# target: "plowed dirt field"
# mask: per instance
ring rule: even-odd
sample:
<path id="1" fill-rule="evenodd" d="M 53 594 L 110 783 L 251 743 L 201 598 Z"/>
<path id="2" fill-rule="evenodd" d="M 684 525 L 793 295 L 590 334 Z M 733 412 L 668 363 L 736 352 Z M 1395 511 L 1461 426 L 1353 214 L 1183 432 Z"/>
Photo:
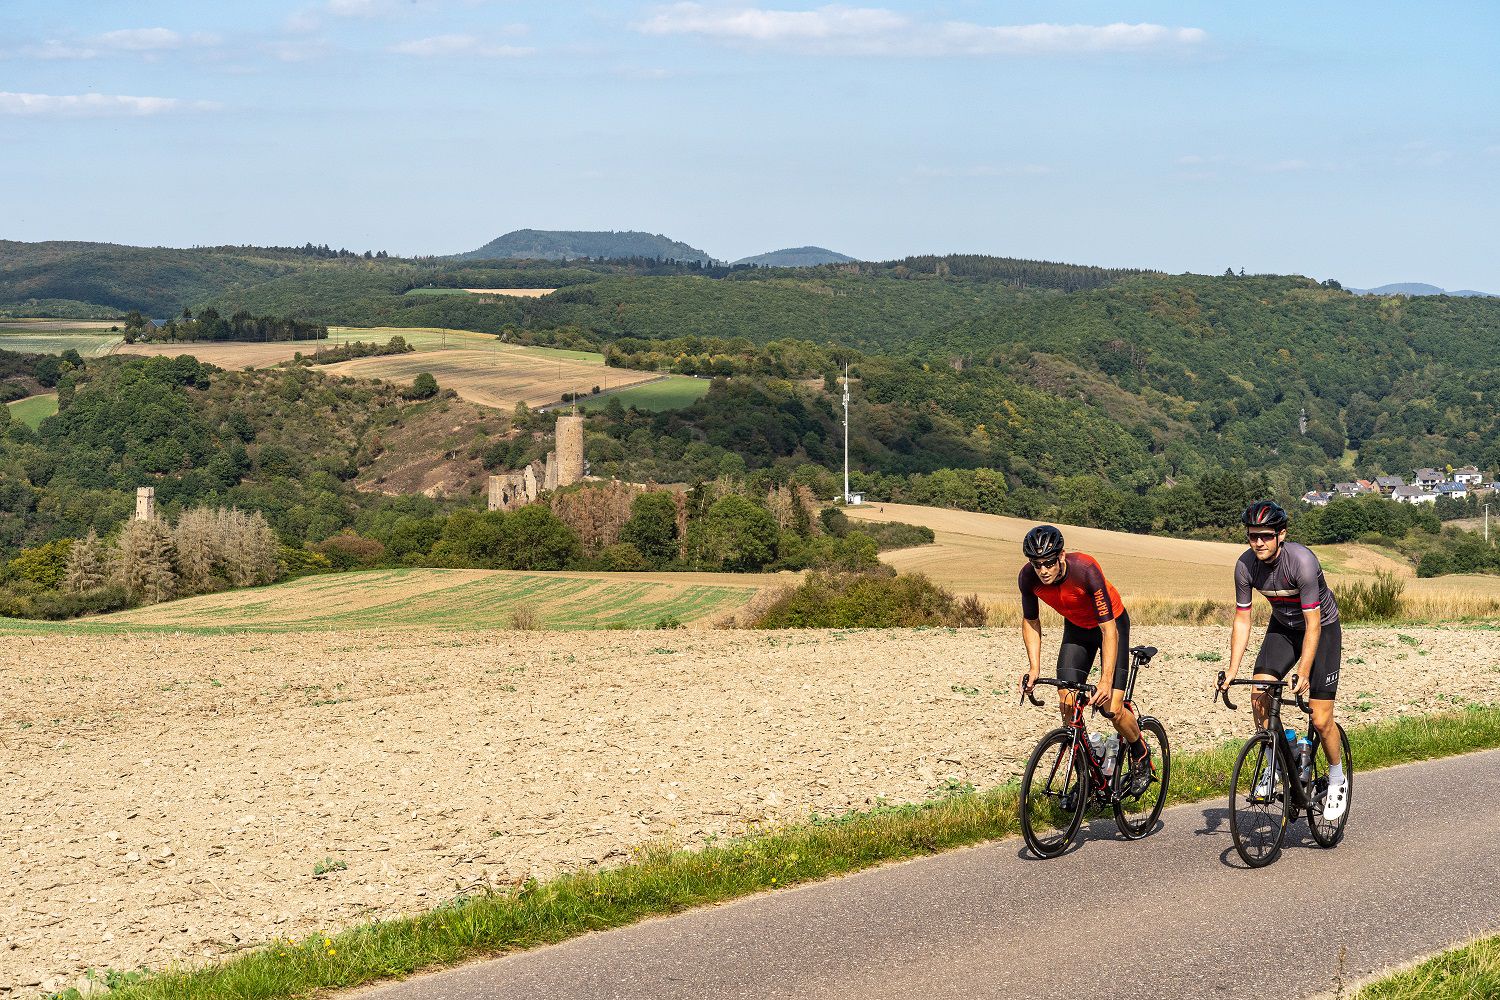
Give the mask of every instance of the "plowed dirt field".
<path id="1" fill-rule="evenodd" d="M 989 787 L 1013 779 L 1030 744 L 1056 719 L 1053 710 L 1017 709 L 1012 690 L 1020 646 L 1012 630 L 757 633 L 738 631 L 544 633 L 371 631 L 280 634 L 12 634 L 0 652 L 0 876 L 0 981 L 27 995 L 72 984 L 86 967 L 128 968 L 203 961 L 268 941 L 428 908 L 456 894 L 582 865 L 611 864 L 654 837 L 690 844 L 761 823 L 928 797 L 954 781 Z M 1348 629 L 1340 711 L 1360 722 L 1494 697 L 1493 632 Z M 1206 694 L 1225 629 L 1138 628 L 1138 637 L 1167 651 L 1137 691 L 1144 706 L 1166 720 L 1179 752 L 1242 733 L 1249 717 L 1213 709 Z"/>

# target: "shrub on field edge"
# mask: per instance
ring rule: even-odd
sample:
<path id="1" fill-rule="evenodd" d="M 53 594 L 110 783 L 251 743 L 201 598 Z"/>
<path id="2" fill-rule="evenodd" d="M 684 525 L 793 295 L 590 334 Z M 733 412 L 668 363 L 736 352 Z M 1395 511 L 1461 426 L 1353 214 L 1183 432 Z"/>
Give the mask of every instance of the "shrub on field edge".
<path id="1" fill-rule="evenodd" d="M 977 627 L 985 624 L 986 614 L 976 595 L 959 602 L 952 593 L 921 574 L 891 576 L 868 573 L 813 573 L 797 587 L 786 591 L 753 623 L 756 628 L 829 628 L 945 626 L 956 627 Z"/>

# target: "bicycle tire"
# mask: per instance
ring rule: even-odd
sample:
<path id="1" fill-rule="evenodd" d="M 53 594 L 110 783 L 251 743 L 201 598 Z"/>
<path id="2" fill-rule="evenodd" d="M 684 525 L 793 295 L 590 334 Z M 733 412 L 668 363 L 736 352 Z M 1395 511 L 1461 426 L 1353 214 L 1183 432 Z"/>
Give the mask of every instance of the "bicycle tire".
<path id="1" fill-rule="evenodd" d="M 1345 778 L 1347 783 L 1346 810 L 1339 820 L 1333 823 L 1324 823 L 1321 812 L 1323 795 L 1309 791 L 1309 805 L 1307 813 L 1311 835 L 1318 846 L 1326 849 L 1335 847 L 1341 842 L 1353 803 L 1353 763 L 1349 740 L 1343 728 L 1340 724 L 1339 729 Z M 1314 748 L 1312 781 L 1315 789 L 1321 779 L 1324 783 L 1324 791 L 1326 795 L 1326 756 L 1320 739 Z"/>
<path id="2" fill-rule="evenodd" d="M 1064 853 L 1080 827 L 1089 795 L 1089 770 L 1085 762 L 1074 758 L 1072 729 L 1061 727 L 1044 736 L 1033 751 L 1023 774 L 1020 790 L 1019 815 L 1022 834 L 1028 848 L 1039 858 L 1052 858 Z M 1045 770 L 1038 788 L 1039 768 Z M 1061 771 L 1061 784 L 1053 784 L 1058 778 Z M 1071 803 L 1064 798 L 1072 794 Z"/>
<path id="3" fill-rule="evenodd" d="M 1134 800 L 1126 800 L 1121 797 L 1121 790 L 1129 778 L 1133 763 L 1129 758 L 1128 748 L 1122 746 L 1121 754 L 1124 759 L 1113 776 L 1113 788 L 1115 792 L 1114 812 L 1118 829 L 1127 840 L 1139 839 L 1149 834 L 1157 822 L 1166 802 L 1171 763 L 1170 746 L 1165 728 L 1160 721 L 1152 717 L 1143 717 L 1138 720 L 1142 736 L 1151 752 L 1156 776 L 1146 793 Z"/>
<path id="4" fill-rule="evenodd" d="M 1291 818 L 1290 789 L 1280 760 L 1275 763 L 1273 784 L 1268 795 L 1261 797 L 1253 796 L 1254 788 L 1268 759 L 1274 759 L 1276 749 L 1274 741 L 1281 735 L 1262 731 L 1248 739 L 1241 750 L 1232 773 L 1229 800 L 1230 824 L 1234 845 L 1243 862 L 1250 868 L 1259 868 L 1273 863 L 1280 856 L 1284 835 Z"/>

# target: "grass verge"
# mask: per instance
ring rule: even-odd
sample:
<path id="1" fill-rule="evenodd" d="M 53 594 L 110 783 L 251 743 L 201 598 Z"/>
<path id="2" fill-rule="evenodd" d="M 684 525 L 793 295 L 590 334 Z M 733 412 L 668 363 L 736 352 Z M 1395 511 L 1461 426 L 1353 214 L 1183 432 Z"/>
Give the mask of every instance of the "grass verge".
<path id="1" fill-rule="evenodd" d="M 1479 939 L 1467 945 L 1444 952 L 1407 969 L 1367 985 L 1354 996 L 1353 1000 L 1414 1000 L 1419 997 L 1425 1000 L 1469 1000 L 1500 996 L 1500 935 Z"/>
<path id="2" fill-rule="evenodd" d="M 620 927 L 642 919 L 1012 835 L 1018 831 L 1016 784 L 984 792 L 966 791 L 933 801 L 833 816 L 814 816 L 810 821 L 691 850 L 655 843 L 637 851 L 632 861 L 617 868 L 564 875 L 542 883 L 530 881 L 512 890 L 456 899 L 428 913 L 297 942 L 282 941 L 204 969 L 159 974 L 111 994 L 119 1000 L 183 1000 L 187 998 L 266 1000 L 309 996 L 320 990 L 350 987 L 481 957 L 556 942 L 590 931 Z M 1460 712 L 1400 719 L 1350 730 L 1356 764 L 1360 771 L 1500 746 L 1500 706 L 1474 706 Z M 1171 804 L 1224 796 L 1239 742 L 1173 760 Z"/>

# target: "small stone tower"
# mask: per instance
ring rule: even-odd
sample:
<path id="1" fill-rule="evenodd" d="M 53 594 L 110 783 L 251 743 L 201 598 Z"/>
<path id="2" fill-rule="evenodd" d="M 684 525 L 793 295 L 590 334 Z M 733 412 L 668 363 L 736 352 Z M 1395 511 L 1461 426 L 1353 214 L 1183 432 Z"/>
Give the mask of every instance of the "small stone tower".
<path id="1" fill-rule="evenodd" d="M 584 417 L 580 414 L 559 415 L 556 424 L 557 488 L 566 487 L 582 480 L 584 473 Z"/>
<path id="2" fill-rule="evenodd" d="M 135 514 L 134 519 L 138 521 L 152 521 L 156 518 L 154 488 L 142 486 L 137 489 Z"/>

